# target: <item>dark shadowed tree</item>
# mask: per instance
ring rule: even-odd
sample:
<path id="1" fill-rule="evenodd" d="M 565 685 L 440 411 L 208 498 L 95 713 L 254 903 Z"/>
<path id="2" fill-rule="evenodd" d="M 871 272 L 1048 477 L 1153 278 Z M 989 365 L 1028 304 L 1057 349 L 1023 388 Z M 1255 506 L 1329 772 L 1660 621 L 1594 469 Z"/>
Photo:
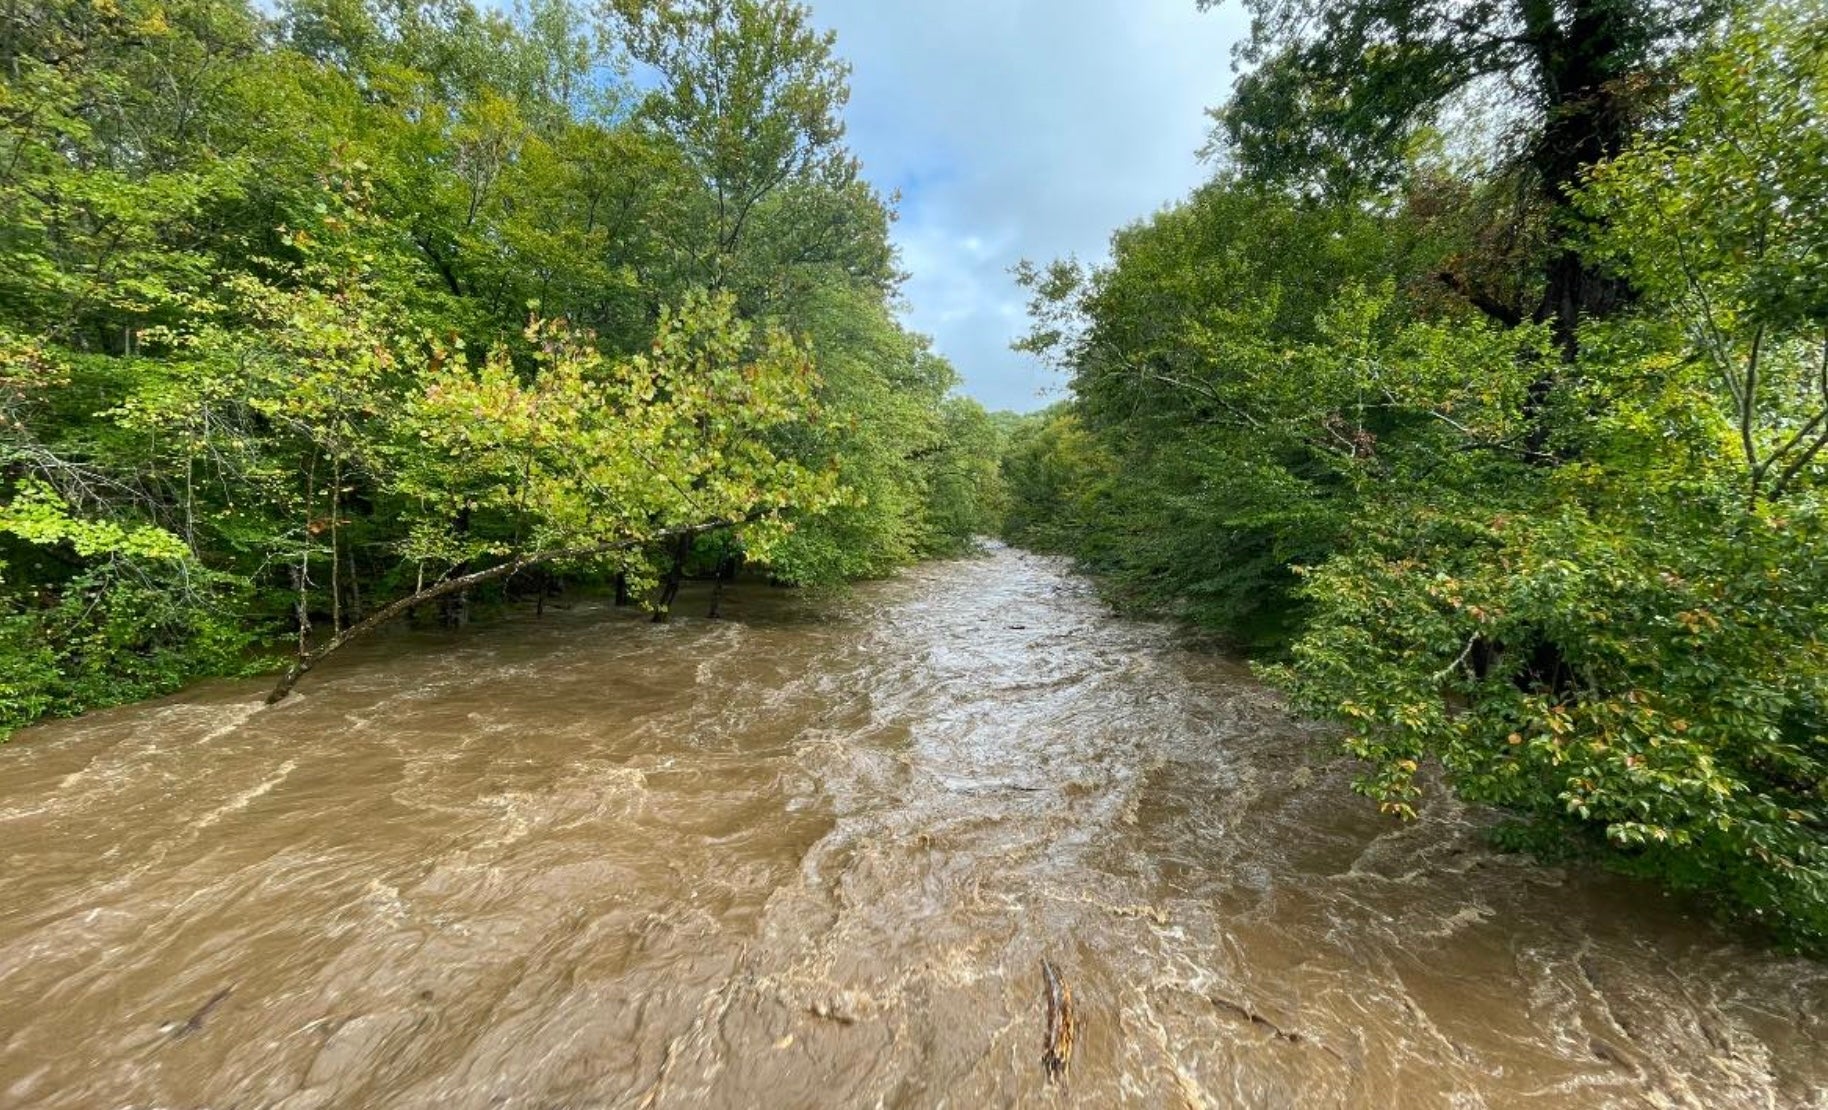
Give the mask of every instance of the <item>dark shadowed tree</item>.
<path id="1" fill-rule="evenodd" d="M 1234 98 L 1216 112 L 1215 147 L 1249 177 L 1269 185 L 1340 197 L 1393 184 L 1405 175 L 1418 145 L 1444 130 L 1453 139 L 1498 136 L 1505 170 L 1524 175 L 1550 233 L 1540 263 L 1541 291 L 1530 317 L 1550 324 L 1564 361 L 1575 360 L 1581 320 L 1610 314 L 1629 297 L 1625 283 L 1594 265 L 1581 246 L 1591 228 L 1571 201 L 1585 170 L 1622 152 L 1657 95 L 1670 60 L 1726 8 L 1720 0 L 1674 3 L 1651 0 L 1244 0 L 1252 16 L 1252 35 L 1237 51 L 1241 73 Z M 1520 321 L 1496 299 L 1468 287 L 1467 298 L 1509 325 Z M 1205 10 L 1221 0 L 1199 0 Z"/>

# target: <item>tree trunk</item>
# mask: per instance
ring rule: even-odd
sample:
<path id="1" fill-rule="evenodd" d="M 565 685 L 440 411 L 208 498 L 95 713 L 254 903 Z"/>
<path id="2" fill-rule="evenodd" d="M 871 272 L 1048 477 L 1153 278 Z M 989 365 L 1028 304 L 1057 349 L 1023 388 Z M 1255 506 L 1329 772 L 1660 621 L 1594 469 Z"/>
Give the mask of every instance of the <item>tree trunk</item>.
<path id="1" fill-rule="evenodd" d="M 470 616 L 469 596 L 467 591 L 461 591 L 444 599 L 440 611 L 441 623 L 446 629 L 454 630 L 466 627 Z M 467 561 L 458 568 L 467 571 L 469 565 Z"/>
<path id="2" fill-rule="evenodd" d="M 711 619 L 719 619 L 721 603 L 726 585 L 735 580 L 741 560 L 739 555 L 730 555 L 720 560 L 715 575 L 715 583 L 707 617 Z"/>
<path id="3" fill-rule="evenodd" d="M 1545 30 L 1538 46 L 1541 84 L 1548 112 L 1534 158 L 1544 192 L 1555 213 L 1556 230 L 1565 237 L 1563 249 L 1551 266 L 1543 311 L 1555 321 L 1557 337 L 1570 361 L 1577 350 L 1574 329 L 1583 315 L 1603 315 L 1621 304 L 1624 285 L 1619 279 L 1601 274 L 1570 239 L 1586 228 L 1589 221 L 1571 203 L 1587 171 L 1621 153 L 1631 137 L 1631 117 L 1617 85 L 1628 63 L 1626 7 L 1611 0 L 1575 0 L 1564 30 Z"/>
<path id="4" fill-rule="evenodd" d="M 330 586 L 333 632 L 339 632 L 344 628 L 341 574 L 341 557 L 339 527 L 340 501 L 342 478 L 340 457 L 333 457 L 329 526 L 331 579 Z"/>
<path id="5" fill-rule="evenodd" d="M 661 595 L 653 617 L 653 623 L 663 623 L 670 619 L 671 608 L 677 598 L 682 580 L 686 563 L 691 553 L 694 535 L 690 534 L 681 534 L 676 542 L 672 564 L 664 583 Z"/>
<path id="6" fill-rule="evenodd" d="M 297 633 L 296 655 L 300 660 L 308 656 L 311 627 L 309 608 L 309 586 L 307 564 L 302 563 L 289 568 L 293 586 L 296 593 L 296 599 L 294 604 Z"/>
<path id="7" fill-rule="evenodd" d="M 1622 278 L 1606 273 L 1584 253 L 1583 242 L 1593 230 L 1591 220 L 1574 205 L 1574 197 L 1589 169 L 1620 154 L 1631 138 L 1631 117 L 1617 85 L 1630 61 L 1626 7 L 1608 0 L 1574 0 L 1564 21 L 1557 19 L 1559 4 L 1524 3 L 1526 31 L 1536 50 L 1539 85 L 1547 117 L 1532 156 L 1557 246 L 1544 275 L 1543 297 L 1534 315 L 1535 322 L 1547 323 L 1559 358 L 1530 386 L 1524 411 L 1530 423 L 1528 446 L 1533 459 L 1553 463 L 1547 408 L 1567 368 L 1578 362 L 1582 322 L 1613 314 L 1632 299 L 1630 287 Z"/>
<path id="8" fill-rule="evenodd" d="M 358 622 L 362 619 L 362 608 L 358 574 L 353 545 L 348 552 L 348 619 L 351 624 Z"/>
<path id="9" fill-rule="evenodd" d="M 470 613 L 469 592 L 466 588 L 444 597 L 439 608 L 441 622 L 446 629 L 457 629 L 467 626 Z M 454 523 L 454 529 L 459 536 L 466 535 L 470 529 L 470 510 L 466 508 L 460 511 Z M 453 567 L 452 573 L 460 580 L 468 576 L 471 564 L 466 560 Z"/>
<path id="10" fill-rule="evenodd" d="M 722 572 L 722 564 L 720 564 L 719 571 L 716 575 L 711 598 L 706 618 L 714 620 L 719 619 L 721 603 L 726 583 L 726 578 Z"/>

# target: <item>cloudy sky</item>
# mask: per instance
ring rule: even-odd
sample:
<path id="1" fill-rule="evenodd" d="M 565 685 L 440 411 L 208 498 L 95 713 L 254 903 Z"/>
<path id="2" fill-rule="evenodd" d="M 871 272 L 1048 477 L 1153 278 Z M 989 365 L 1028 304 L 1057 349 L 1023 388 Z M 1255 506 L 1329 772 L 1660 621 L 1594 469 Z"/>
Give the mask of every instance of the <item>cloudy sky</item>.
<path id="1" fill-rule="evenodd" d="M 910 279 L 905 288 L 909 325 L 932 336 L 965 378 L 965 390 L 992 408 L 1035 409 L 1061 396 L 1059 376 L 1031 357 L 1008 350 L 1010 341 L 1024 331 L 1024 297 L 1007 272 L 1022 257 L 1041 262 L 1069 254 L 1102 258 L 1111 231 L 1182 195 L 1206 175 L 1196 155 L 1208 131 L 1204 110 L 1222 100 L 1230 79 L 1230 46 L 1246 28 L 1237 4 L 1201 15 L 1192 0 L 808 0 L 818 22 L 837 32 L 839 52 L 854 65 L 848 138 L 874 184 L 903 194 L 897 237 Z"/>

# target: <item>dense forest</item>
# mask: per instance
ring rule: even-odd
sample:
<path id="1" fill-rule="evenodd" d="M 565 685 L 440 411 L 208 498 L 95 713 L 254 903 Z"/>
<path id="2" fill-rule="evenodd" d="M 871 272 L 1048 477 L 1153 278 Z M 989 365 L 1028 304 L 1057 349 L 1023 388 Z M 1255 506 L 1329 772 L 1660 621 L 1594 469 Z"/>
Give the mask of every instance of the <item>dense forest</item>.
<path id="1" fill-rule="evenodd" d="M 543 595 L 564 579 L 598 585 L 666 616 L 685 576 L 732 576 L 741 565 L 780 584 L 821 585 L 886 573 L 917 558 L 958 552 L 992 524 L 1000 435 L 980 405 L 952 394 L 954 369 L 897 321 L 892 203 L 865 181 L 843 138 L 848 72 L 802 6 L 781 0 L 685 0 L 586 7 L 566 0 L 531 0 L 508 15 L 461 0 L 302 0 L 273 7 L 241 0 L 54 0 L 4 5 L 0 26 L 0 728 L 168 690 L 194 676 L 270 669 L 286 653 L 296 658 L 276 697 L 328 650 L 398 615 L 460 624 L 476 603 Z"/>
<path id="2" fill-rule="evenodd" d="M 1818 2 L 1685 4 L 1643 0 L 1254 0 L 1233 96 L 1213 113 L 1215 177 L 1184 200 L 1116 234 L 1109 264 L 1025 266 L 1035 325 L 1025 343 L 1071 373 L 1072 397 L 1016 429 L 1006 464 L 1013 541 L 1075 555 L 1123 605 L 1183 615 L 1251 650 L 1300 711 L 1344 723 L 1348 750 L 1369 766 L 1359 786 L 1389 812 L 1410 818 L 1436 772 L 1461 796 L 1511 811 L 1501 839 L 1536 851 L 1592 853 L 1818 948 L 1828 939 L 1828 452 L 1828 11 Z"/>
<path id="3" fill-rule="evenodd" d="M 48 0 L 0 10 L 0 736 L 33 720 L 165 692 L 199 676 L 285 670 L 273 697 L 346 642 L 399 617 L 455 627 L 481 607 L 593 587 L 665 620 L 690 577 L 827 587 L 967 550 L 981 533 L 1074 557 L 1121 607 L 1194 621 L 1250 653 L 1301 713 L 1341 723 L 1365 793 L 1403 819 L 1437 786 L 1508 812 L 1499 841 L 1546 855 L 1585 855 L 1688 892 L 1804 948 L 1828 947 L 1828 221 L 1828 9 L 1818 0 L 1252 0 L 1232 98 L 1213 111 L 1212 178 L 1188 197 L 1116 233 L 1108 262 L 1023 265 L 1034 327 L 1020 344 L 1065 370 L 1071 397 L 1020 420 L 956 395 L 953 367 L 900 322 L 894 201 L 871 186 L 844 140 L 847 69 L 804 6 L 787 0 L 527 0 L 508 13 L 462 0 Z"/>

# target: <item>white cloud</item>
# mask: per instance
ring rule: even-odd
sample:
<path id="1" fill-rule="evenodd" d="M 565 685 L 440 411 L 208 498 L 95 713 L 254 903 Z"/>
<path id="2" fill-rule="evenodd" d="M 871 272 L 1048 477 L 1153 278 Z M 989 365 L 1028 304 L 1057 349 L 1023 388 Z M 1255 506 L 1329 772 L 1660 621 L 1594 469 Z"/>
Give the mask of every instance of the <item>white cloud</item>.
<path id="1" fill-rule="evenodd" d="M 909 325 L 932 335 L 965 378 L 965 390 L 994 408 L 1033 409 L 1061 395 L 1058 375 L 1007 345 L 1024 330 L 1023 296 L 1007 273 L 1020 258 L 1102 257 L 1111 231 L 1183 195 L 1208 173 L 1194 155 L 1208 132 L 1204 110 L 1222 100 L 1230 83 L 1230 45 L 1244 32 L 1243 14 L 1232 7 L 1201 15 L 1190 0 L 809 0 L 817 22 L 838 32 L 840 53 L 854 65 L 848 139 L 878 187 L 905 193 L 896 235 L 908 281 Z"/>

